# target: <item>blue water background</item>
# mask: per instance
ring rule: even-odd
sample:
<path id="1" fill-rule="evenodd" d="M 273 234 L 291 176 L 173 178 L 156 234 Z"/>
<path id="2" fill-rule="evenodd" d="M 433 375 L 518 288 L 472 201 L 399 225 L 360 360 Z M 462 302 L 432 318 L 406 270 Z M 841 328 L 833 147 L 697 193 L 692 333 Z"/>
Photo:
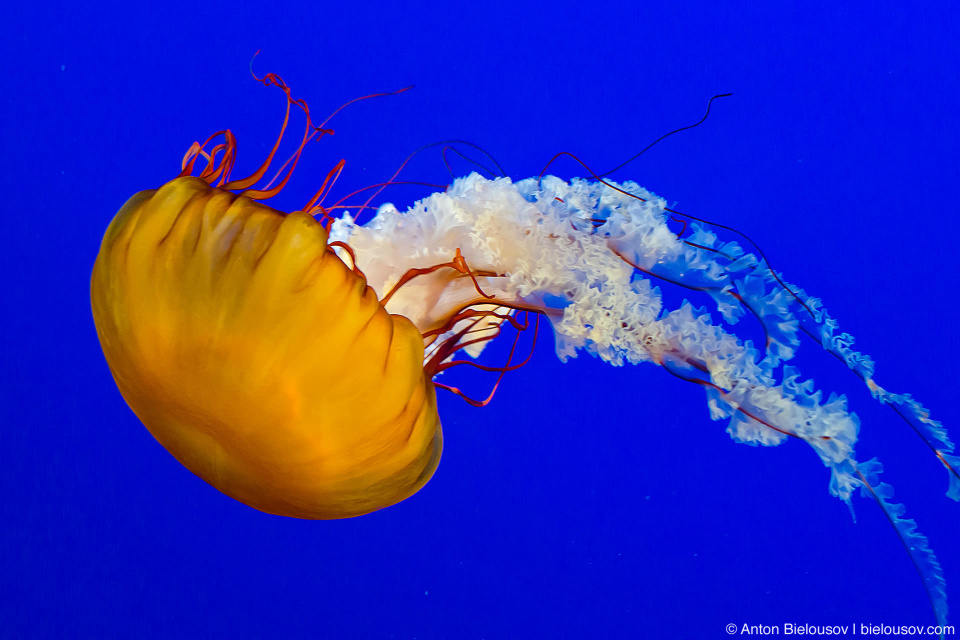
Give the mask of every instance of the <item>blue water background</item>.
<path id="1" fill-rule="evenodd" d="M 857 9 L 830 3 L 605 3 L 339 3 L 89 4 L 84 8 L 32 2 L 8 9 L 0 29 L 3 230 L 0 356 L 0 638 L 726 638 L 725 624 L 932 624 L 930 605 L 910 559 L 876 504 L 856 497 L 857 523 L 827 489 L 829 473 L 803 442 L 762 449 L 734 443 L 708 415 L 703 392 L 652 365 L 614 368 L 587 356 L 561 365 L 546 330 L 531 364 L 506 378 L 493 404 L 480 410 L 442 393 L 445 452 L 437 474 L 417 496 L 389 509 L 347 521 L 310 522 L 265 515 L 222 495 L 186 471 L 154 441 L 121 399 L 101 353 L 89 310 L 89 276 L 103 230 L 129 195 L 174 178 L 188 144 L 227 126 L 239 137 L 238 177 L 258 166 L 277 132 L 283 96 L 252 81 L 247 64 L 259 48 L 256 70 L 278 72 L 320 115 L 357 96 L 416 85 L 403 95 L 354 104 L 331 122 L 337 134 L 311 147 L 276 206 L 289 210 L 303 205 L 338 159 L 348 160 L 335 195 L 383 180 L 419 145 L 455 137 L 484 146 L 514 178 L 536 175 L 556 151 L 571 151 L 597 170 L 609 169 L 664 133 L 699 119 L 711 94 L 730 92 L 702 127 L 671 137 L 617 175 L 643 184 L 686 212 L 733 226 L 751 236 L 785 277 L 817 296 L 878 363 L 876 381 L 892 391 L 910 391 L 960 438 L 956 274 L 960 172 L 960 20 L 948 3 L 872 3 Z M 894 412 L 875 404 L 852 372 L 810 342 L 797 361 L 823 391 L 846 392 L 862 423 L 859 459 L 880 456 L 890 481 L 942 561 L 956 621 L 960 622 L 960 506 L 946 498 L 947 472 Z M 449 182 L 439 152 L 422 153 L 403 174 L 411 180 Z M 380 199 L 406 206 L 428 190 L 394 186 Z M 463 377 L 461 383 L 483 396 L 490 378 Z M 565 160 L 550 169 L 566 178 L 584 172 Z M 666 290 L 671 305 L 685 295 Z"/>

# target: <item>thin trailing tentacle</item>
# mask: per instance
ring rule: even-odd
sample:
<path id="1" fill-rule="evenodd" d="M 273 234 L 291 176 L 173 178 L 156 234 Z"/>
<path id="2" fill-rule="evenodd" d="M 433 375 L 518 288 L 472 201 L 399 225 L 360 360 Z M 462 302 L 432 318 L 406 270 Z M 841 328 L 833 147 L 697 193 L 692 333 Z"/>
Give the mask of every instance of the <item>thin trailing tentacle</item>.
<path id="1" fill-rule="evenodd" d="M 883 469 L 882 464 L 875 458 L 858 464 L 857 473 L 862 483 L 863 496 L 875 499 L 900 538 L 922 580 L 930 600 L 939 626 L 946 626 L 948 610 L 946 594 L 946 584 L 941 566 L 935 554 L 929 546 L 926 536 L 918 532 L 916 522 L 912 519 L 904 518 L 905 508 L 903 504 L 891 502 L 894 492 L 892 486 L 879 480 L 879 475 Z"/>

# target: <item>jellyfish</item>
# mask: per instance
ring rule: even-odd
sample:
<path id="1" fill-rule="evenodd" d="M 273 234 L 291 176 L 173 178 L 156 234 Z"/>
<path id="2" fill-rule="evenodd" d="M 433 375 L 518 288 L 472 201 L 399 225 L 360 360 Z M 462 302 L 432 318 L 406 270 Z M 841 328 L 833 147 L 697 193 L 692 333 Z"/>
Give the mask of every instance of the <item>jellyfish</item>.
<path id="1" fill-rule="evenodd" d="M 121 395 L 154 437 L 188 469 L 228 496 L 267 513 L 310 519 L 351 518 L 393 505 L 422 489 L 438 466 L 443 444 L 435 390 L 448 390 L 477 405 L 485 405 L 445 381 L 450 368 L 467 364 L 503 375 L 524 363 L 515 359 L 516 341 L 505 366 L 489 366 L 477 360 L 487 345 L 512 327 L 519 334 L 541 317 L 550 322 L 561 361 L 585 352 L 613 365 L 652 363 L 677 378 L 703 387 L 711 419 L 725 420 L 732 439 L 754 445 L 777 445 L 790 438 L 806 441 L 830 472 L 829 492 L 848 504 L 858 489 L 880 505 L 912 556 L 941 624 L 947 619 L 945 582 L 934 552 L 879 477 L 881 463 L 855 457 L 859 421 L 842 396 L 822 394 L 789 363 L 804 339 L 817 342 L 861 379 L 877 401 L 891 407 L 926 444 L 949 473 L 948 497 L 960 501 L 960 458 L 944 427 L 910 394 L 889 392 L 874 381 L 874 365 L 818 300 L 774 270 L 758 247 L 730 228 L 672 210 L 663 199 L 632 182 L 616 183 L 596 176 L 568 181 L 547 175 L 516 181 L 470 173 L 403 210 L 386 203 L 363 225 L 357 219 L 369 206 L 323 205 L 345 162 L 338 163 L 302 210 L 286 214 L 263 203 L 286 186 L 307 143 L 333 131 L 313 124 L 308 108 L 275 73 L 257 79 L 285 91 L 286 112 L 278 139 L 262 165 L 246 179 L 231 179 L 237 141 L 227 129 L 188 149 L 179 176 L 158 188 L 137 193 L 118 211 L 104 236 L 91 279 L 92 312 L 103 351 Z M 287 129 L 292 106 L 306 114 L 306 127 L 296 151 L 262 187 Z M 661 285 L 698 292 L 711 306 L 664 308 Z M 732 327 L 750 316 L 764 329 L 762 346 L 738 337 Z"/>

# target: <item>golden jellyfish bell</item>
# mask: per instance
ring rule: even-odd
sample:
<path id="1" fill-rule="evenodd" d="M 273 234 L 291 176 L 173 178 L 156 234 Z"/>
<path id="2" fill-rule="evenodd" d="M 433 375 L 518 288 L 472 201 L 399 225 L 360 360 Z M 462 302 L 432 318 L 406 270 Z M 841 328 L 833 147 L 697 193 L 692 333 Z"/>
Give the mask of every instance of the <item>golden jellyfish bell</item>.
<path id="1" fill-rule="evenodd" d="M 257 173 L 245 180 L 226 182 L 236 145 L 228 131 L 225 143 L 207 153 L 195 144 L 184 161 L 184 173 L 160 188 L 135 194 L 118 212 L 106 232 L 92 273 L 91 292 L 93 315 L 104 354 L 124 399 L 156 439 L 188 469 L 227 495 L 267 513 L 323 520 L 361 515 L 403 500 L 425 484 L 438 465 L 443 443 L 434 386 L 423 365 L 424 343 L 420 331 L 405 317 L 387 313 L 359 271 L 346 265 L 329 246 L 326 228 L 305 212 L 282 213 L 248 196 L 269 197 L 285 184 L 286 178 L 273 190 L 236 194 L 229 189 L 245 189 L 262 177 L 278 146 Z M 200 178 L 189 176 L 198 154 L 210 161 Z M 262 81 L 281 87 L 288 95 L 287 116 L 294 101 L 280 78 L 270 73 Z M 304 145 L 319 129 L 310 124 L 287 175 Z M 219 177 L 221 188 L 210 186 Z"/>

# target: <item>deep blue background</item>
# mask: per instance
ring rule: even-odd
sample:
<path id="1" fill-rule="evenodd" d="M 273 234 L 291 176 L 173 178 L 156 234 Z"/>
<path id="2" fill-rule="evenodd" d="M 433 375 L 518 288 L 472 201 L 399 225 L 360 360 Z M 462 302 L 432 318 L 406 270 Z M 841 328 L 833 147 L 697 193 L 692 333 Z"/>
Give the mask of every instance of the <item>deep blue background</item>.
<path id="1" fill-rule="evenodd" d="M 698 120 L 710 94 L 730 91 L 704 126 L 663 141 L 617 177 L 635 179 L 690 213 L 736 227 L 752 236 L 789 280 L 816 294 L 878 364 L 877 381 L 892 391 L 911 391 L 960 438 L 956 278 L 960 145 L 960 28 L 947 3 L 871 3 L 867 10 L 798 1 L 763 10 L 754 3 L 440 3 L 418 10 L 410 3 L 271 3 L 169 7 L 162 3 L 71 9 L 24 2 L 0 26 L 3 231 L 0 359 L 0 637 L 525 638 L 725 637 L 724 624 L 928 624 L 933 618 L 922 585 L 899 541 L 875 504 L 856 497 L 858 522 L 827 492 L 828 473 L 810 449 L 797 441 L 767 450 L 736 444 L 708 417 L 702 391 L 652 366 L 613 368 L 586 356 L 562 366 L 553 355 L 548 333 L 532 364 L 507 378 L 492 406 L 475 410 L 446 393 L 440 397 L 447 446 L 437 476 L 415 497 L 384 511 L 348 521 L 310 522 L 267 516 L 225 497 L 186 471 L 156 443 L 123 403 L 100 352 L 89 309 L 88 278 L 104 228 L 127 196 L 172 178 L 189 143 L 227 126 L 240 138 L 239 176 L 257 166 L 276 133 L 284 100 L 250 80 L 247 63 L 258 48 L 257 71 L 277 71 L 320 114 L 354 97 L 415 84 L 413 92 L 353 105 L 332 122 L 337 134 L 310 148 L 294 180 L 275 206 L 292 210 L 305 201 L 337 159 L 348 160 L 336 193 L 384 180 L 416 146 L 459 137 L 485 146 L 515 178 L 535 175 L 556 151 L 569 150 L 600 170 L 620 162 L 666 131 Z M 845 391 L 863 422 L 859 458 L 882 457 L 891 483 L 941 558 L 955 613 L 960 611 L 960 506 L 944 497 L 947 473 L 891 410 L 876 405 L 851 372 L 809 343 L 798 361 L 823 390 Z M 404 175 L 446 182 L 439 155 L 426 153 Z M 425 192 L 396 186 L 386 197 L 404 206 Z M 583 173 L 570 162 L 551 168 L 566 177 Z"/>

